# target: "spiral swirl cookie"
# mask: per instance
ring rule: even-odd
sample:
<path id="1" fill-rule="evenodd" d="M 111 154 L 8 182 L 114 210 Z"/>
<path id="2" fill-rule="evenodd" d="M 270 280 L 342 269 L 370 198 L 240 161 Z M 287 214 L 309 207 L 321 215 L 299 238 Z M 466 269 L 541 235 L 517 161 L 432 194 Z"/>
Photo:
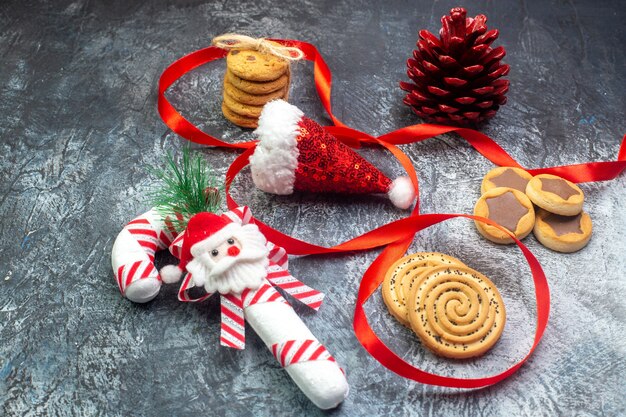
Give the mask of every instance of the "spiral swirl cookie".
<path id="1" fill-rule="evenodd" d="M 420 276 L 435 267 L 443 265 L 465 266 L 462 262 L 455 258 L 441 253 L 429 252 L 420 252 L 403 257 L 391 266 L 386 274 L 381 290 L 383 299 L 390 313 L 401 323 L 407 327 L 411 327 L 408 318 L 408 311 L 406 305 L 406 299 L 412 287 L 413 283 L 420 279 Z"/>
<path id="2" fill-rule="evenodd" d="M 548 174 L 541 174 L 532 178 L 528 183 L 526 190 L 527 195 L 533 203 L 549 212 L 565 216 L 575 216 L 581 212 L 584 200 L 584 195 L 581 189 L 573 183 L 557 176 Z"/>
<path id="3" fill-rule="evenodd" d="M 504 303 L 495 285 L 485 276 L 467 267 L 451 266 L 440 266 L 429 271 L 413 288 L 407 300 L 407 305 L 411 327 L 425 345 L 438 355 L 450 358 L 467 358 L 481 355 L 491 348 L 501 336 L 506 318 Z"/>
<path id="4" fill-rule="evenodd" d="M 536 238 L 545 246 L 555 251 L 567 253 L 575 252 L 585 247 L 591 238 L 592 230 L 592 222 L 590 216 L 584 211 L 575 216 L 562 216 L 539 209 L 536 216 L 536 222 L 533 231 Z"/>
<path id="5" fill-rule="evenodd" d="M 529 198 L 522 192 L 515 189 L 503 187 L 498 187 L 488 191 L 480 197 L 475 206 L 474 211 L 474 215 L 488 218 L 509 230 L 519 239 L 523 239 L 532 231 L 535 220 L 534 208 Z M 515 242 L 509 235 L 497 228 L 483 222 L 475 221 L 475 224 L 479 232 L 487 239 L 500 244 L 509 244 Z"/>
<path id="6" fill-rule="evenodd" d="M 496 167 L 487 173 L 483 179 L 481 186 L 481 195 L 494 188 L 501 187 L 506 187 L 515 189 L 522 192 L 525 192 L 527 184 L 533 177 L 533 176 L 521 168 L 511 167 Z"/>

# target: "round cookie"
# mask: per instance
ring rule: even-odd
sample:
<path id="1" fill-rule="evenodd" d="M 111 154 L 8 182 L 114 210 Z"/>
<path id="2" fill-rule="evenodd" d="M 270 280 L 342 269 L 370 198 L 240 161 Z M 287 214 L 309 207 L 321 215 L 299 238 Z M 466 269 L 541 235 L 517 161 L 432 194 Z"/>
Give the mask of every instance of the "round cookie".
<path id="1" fill-rule="evenodd" d="M 488 172 L 483 179 L 481 186 L 481 195 L 494 188 L 501 187 L 506 187 L 516 189 L 522 192 L 525 192 L 528 181 L 534 177 L 523 169 L 514 167 L 496 167 Z"/>
<path id="2" fill-rule="evenodd" d="M 263 82 L 266 81 L 272 81 L 277 79 L 287 72 L 289 65 L 288 61 L 271 54 L 253 50 L 245 50 L 233 49 L 227 55 L 226 60 L 228 69 L 234 74 L 240 78 L 251 81 Z"/>
<path id="3" fill-rule="evenodd" d="M 258 118 L 253 118 L 245 117 L 233 112 L 226 106 L 224 102 L 222 104 L 222 111 L 225 118 L 234 124 L 241 127 L 248 128 L 258 128 Z"/>
<path id="4" fill-rule="evenodd" d="M 573 183 L 558 176 L 547 174 L 541 174 L 532 178 L 529 182 L 526 189 L 526 193 L 532 202 L 538 206 L 552 213 L 559 214 L 565 216 L 573 216 L 579 214 L 582 210 L 584 199 L 584 195 L 581 189 Z"/>
<path id="5" fill-rule="evenodd" d="M 406 305 L 406 295 L 408 295 L 413 283 L 421 274 L 426 272 L 434 267 L 442 265 L 448 265 L 465 266 L 462 262 L 455 258 L 441 253 L 431 252 L 419 252 L 403 257 L 392 265 L 387 272 L 381 288 L 382 297 L 389 311 L 399 322 L 408 327 L 410 327 Z"/>
<path id="6" fill-rule="evenodd" d="M 592 222 L 590 216 L 584 211 L 574 216 L 563 216 L 538 209 L 536 216 L 536 222 L 533 231 L 535 236 L 539 242 L 548 248 L 558 252 L 569 253 L 577 251 L 586 246 L 590 239 L 592 234 Z"/>
<path id="7" fill-rule="evenodd" d="M 496 287 L 487 277 L 468 267 L 450 266 L 442 266 L 430 270 L 413 288 L 407 300 L 407 305 L 411 327 L 421 340 L 423 344 L 437 354 L 445 357 L 458 359 L 479 356 L 491 348 L 499 339 L 504 328 L 506 317 L 504 303 Z"/>
<path id="8" fill-rule="evenodd" d="M 254 106 L 240 103 L 235 100 L 229 95 L 227 91 L 224 91 L 223 101 L 226 107 L 227 107 L 233 112 L 245 117 L 252 118 L 257 118 L 260 116 L 263 106 Z"/>
<path id="9" fill-rule="evenodd" d="M 224 82 L 224 87 L 225 93 L 232 97 L 236 101 L 243 104 L 257 106 L 261 106 L 274 99 L 285 99 L 287 91 L 286 87 L 267 94 L 251 94 L 239 89 L 235 87 L 225 77 Z"/>
<path id="10" fill-rule="evenodd" d="M 474 215 L 488 218 L 511 231 L 518 239 L 522 239 L 528 235 L 533 229 L 535 218 L 534 208 L 529 198 L 522 192 L 515 189 L 503 187 L 498 187 L 488 191 L 480 197 L 475 206 L 474 211 Z M 487 239 L 495 243 L 504 244 L 509 244 L 515 241 L 506 233 L 491 225 L 478 221 L 474 221 L 479 232 Z"/>
<path id="11" fill-rule="evenodd" d="M 238 77 L 228 70 L 227 69 L 225 78 L 235 87 L 245 92 L 252 94 L 267 94 L 284 88 L 289 85 L 290 75 L 289 71 L 275 80 L 267 82 L 257 82 L 245 80 Z"/>

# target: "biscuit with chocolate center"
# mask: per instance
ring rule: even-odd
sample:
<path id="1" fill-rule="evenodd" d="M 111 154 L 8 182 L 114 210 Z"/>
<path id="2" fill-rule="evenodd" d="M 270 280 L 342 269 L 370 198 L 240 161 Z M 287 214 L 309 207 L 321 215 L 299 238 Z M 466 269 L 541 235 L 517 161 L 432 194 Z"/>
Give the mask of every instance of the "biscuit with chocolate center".
<path id="1" fill-rule="evenodd" d="M 565 216 L 574 216 L 580 213 L 582 210 L 584 199 L 584 195 L 581 189 L 575 184 L 569 181 L 554 175 L 546 174 L 541 174 L 532 178 L 529 182 L 526 188 L 526 193 L 533 203 L 545 210 L 549 212 Z"/>
<path id="2" fill-rule="evenodd" d="M 533 232 L 539 242 L 550 249 L 560 252 L 567 253 L 578 251 L 587 245 L 592 235 L 592 222 L 590 216 L 584 211 L 574 216 L 562 216 L 540 209 L 536 213 L 536 221 Z"/>
<path id="3" fill-rule="evenodd" d="M 533 176 L 521 168 L 511 167 L 496 167 L 488 172 L 483 179 L 481 186 L 481 195 L 494 188 L 501 187 L 506 187 L 516 189 L 522 192 L 525 192 L 527 184 L 532 177 Z"/>
<path id="4" fill-rule="evenodd" d="M 532 230 L 534 225 L 535 219 L 534 207 L 528 197 L 522 192 L 512 188 L 502 187 L 498 187 L 490 190 L 483 194 L 477 202 L 474 209 L 474 215 L 487 218 L 506 228 L 514 234 L 517 239 L 522 239 L 528 235 Z M 494 243 L 505 244 L 514 243 L 514 240 L 508 234 L 494 226 L 475 220 L 475 224 L 479 232 L 486 238 Z"/>

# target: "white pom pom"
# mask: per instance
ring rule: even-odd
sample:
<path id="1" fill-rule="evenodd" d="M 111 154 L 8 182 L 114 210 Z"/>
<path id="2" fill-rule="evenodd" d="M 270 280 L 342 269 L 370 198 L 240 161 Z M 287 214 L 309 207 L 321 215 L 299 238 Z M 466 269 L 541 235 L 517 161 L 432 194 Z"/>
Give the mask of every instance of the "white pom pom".
<path id="1" fill-rule="evenodd" d="M 399 177 L 394 180 L 388 192 L 388 195 L 392 203 L 397 207 L 403 209 L 408 209 L 412 204 L 416 197 L 416 193 L 410 178 L 403 176 L 404 177 Z"/>
<path id="2" fill-rule="evenodd" d="M 182 270 L 178 266 L 174 265 L 165 265 L 160 271 L 160 275 L 163 282 L 167 284 L 174 283 L 178 282 L 182 275 Z"/>

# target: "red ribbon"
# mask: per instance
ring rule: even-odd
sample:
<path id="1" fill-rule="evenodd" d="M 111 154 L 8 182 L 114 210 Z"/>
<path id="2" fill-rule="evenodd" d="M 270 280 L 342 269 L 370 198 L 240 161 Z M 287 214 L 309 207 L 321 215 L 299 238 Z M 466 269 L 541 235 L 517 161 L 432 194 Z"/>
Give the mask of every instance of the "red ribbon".
<path id="1" fill-rule="evenodd" d="M 259 227 L 269 240 L 275 242 L 286 249 L 288 253 L 296 255 L 321 254 L 364 250 L 386 246 L 365 273 L 359 287 L 353 325 L 357 338 L 368 352 L 383 365 L 397 374 L 421 383 L 461 388 L 477 388 L 492 385 L 515 373 L 530 356 L 541 339 L 548 321 L 550 304 L 549 289 L 545 275 L 539 263 L 525 245 L 511 235 L 522 252 L 530 268 L 535 287 L 537 306 L 537 323 L 533 345 L 523 359 L 499 374 L 487 377 L 470 379 L 447 377 L 425 372 L 405 362 L 385 345 L 376 335 L 368 323 L 363 307 L 367 300 L 380 285 L 387 269 L 406 252 L 416 233 L 433 225 L 457 217 L 463 217 L 487 223 L 506 231 L 488 219 L 462 214 L 419 214 L 419 200 L 409 217 L 392 222 L 333 247 L 318 246 L 286 235 L 255 219 Z M 375 144 L 385 147 L 400 161 L 417 190 L 418 184 L 415 170 L 410 160 L 396 145 L 415 143 L 436 136 L 454 132 L 464 139 L 482 155 L 496 165 L 518 167 L 522 166 L 492 139 L 481 133 L 472 129 L 429 124 L 412 125 L 375 137 L 346 126 L 332 113 L 331 100 L 332 74 L 316 47 L 306 42 L 274 39 L 281 44 L 298 47 L 305 53 L 305 59 L 313 61 L 315 86 L 322 104 L 334 125 L 325 127 L 329 132 L 351 147 L 357 148 L 363 144 Z M 202 65 L 225 57 L 227 51 L 214 47 L 209 47 L 189 54 L 176 61 L 165 70 L 159 80 L 158 93 L 158 111 L 166 125 L 182 137 L 199 144 L 245 150 L 229 167 L 225 186 L 227 203 L 230 210 L 240 205 L 229 194 L 230 187 L 236 176 L 248 163 L 248 159 L 256 145 L 255 141 L 235 143 L 224 142 L 200 130 L 182 116 L 165 97 L 166 90 L 185 74 Z M 615 178 L 626 169 L 626 138 L 625 134 L 615 161 L 597 162 L 527 170 L 533 175 L 548 173 L 560 176 L 576 183 L 609 180 Z"/>

